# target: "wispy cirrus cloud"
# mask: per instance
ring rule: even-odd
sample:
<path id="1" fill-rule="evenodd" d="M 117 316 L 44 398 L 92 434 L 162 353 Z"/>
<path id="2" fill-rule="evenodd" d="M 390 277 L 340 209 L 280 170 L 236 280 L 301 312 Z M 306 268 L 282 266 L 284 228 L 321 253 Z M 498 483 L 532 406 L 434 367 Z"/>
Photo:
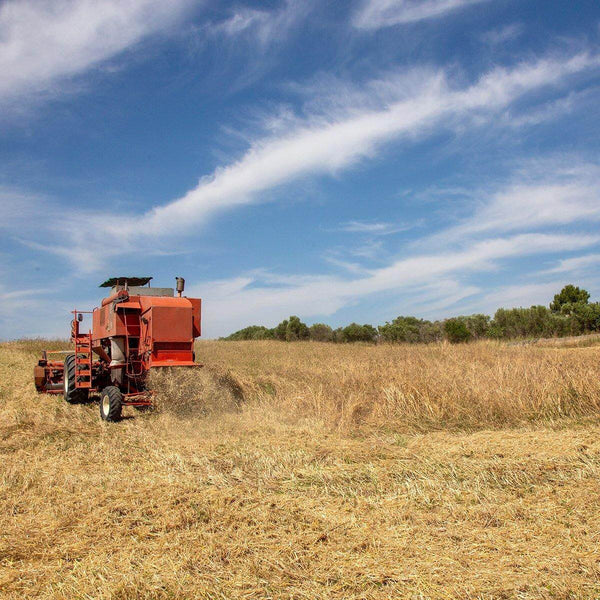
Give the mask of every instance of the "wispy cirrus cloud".
<path id="1" fill-rule="evenodd" d="M 586 89 L 578 92 L 572 92 L 565 96 L 544 104 L 534 109 L 521 114 L 513 114 L 509 110 L 503 115 L 503 119 L 507 127 L 517 130 L 546 123 L 560 119 L 572 114 L 578 110 L 582 110 L 587 101 L 594 105 L 595 91 Z"/>
<path id="2" fill-rule="evenodd" d="M 36 94 L 56 92 L 58 83 L 94 67 L 132 47 L 149 35 L 166 30 L 179 21 L 193 4 L 193 0 L 102 0 L 7 0 L 0 5 L 0 103 L 5 104 Z"/>
<path id="3" fill-rule="evenodd" d="M 462 305 L 463 314 L 477 313 L 492 314 L 499 308 L 514 307 L 528 307 L 541 304 L 547 305 L 552 298 L 567 282 L 560 279 L 555 279 L 539 283 L 530 283 L 524 280 L 517 284 L 497 286 L 486 292 L 470 299 L 470 301 Z"/>
<path id="4" fill-rule="evenodd" d="M 349 94 L 348 104 L 325 102 L 318 111 L 288 119 L 288 126 L 274 135 L 255 139 L 240 159 L 217 169 L 182 197 L 138 215 L 119 215 L 119 221 L 107 218 L 105 213 L 70 214 L 75 222 L 83 216 L 91 226 L 84 237 L 68 218 L 42 224 L 48 231 L 48 236 L 61 238 L 47 244 L 50 250 L 64 256 L 71 256 L 79 268 L 98 268 L 98 262 L 82 263 L 80 250 L 95 247 L 88 237 L 95 234 L 104 249 L 101 261 L 126 252 L 135 244 L 145 243 L 154 250 L 164 240 L 192 231 L 224 211 L 271 199 L 265 192 L 307 177 L 337 174 L 360 161 L 374 158 L 388 142 L 402 140 L 411 143 L 432 133 L 454 128 L 460 130 L 492 121 L 501 127 L 500 113 L 526 95 L 541 92 L 550 86 L 556 91 L 578 77 L 597 72 L 600 67 L 600 56 L 584 52 L 575 55 L 557 56 L 521 63 L 513 68 L 494 68 L 469 86 L 459 86 L 442 70 L 417 69 L 400 76 L 375 80 L 362 86 L 369 94 Z M 39 243 L 39 233 L 36 229 L 35 243 Z"/>
<path id="5" fill-rule="evenodd" d="M 0 280 L 0 340 L 11 339 L 16 333 L 22 335 L 23 321 L 23 316 L 27 315 L 27 321 L 32 322 L 31 315 L 37 316 L 48 311 L 49 299 L 55 291 L 47 287 L 24 289 L 18 289 L 14 282 L 12 286 Z M 53 315 L 47 314 L 47 322 L 41 325 L 42 330 L 45 326 L 45 331 L 34 333 L 39 336 L 44 333 L 55 334 L 52 330 L 53 324 Z"/>
<path id="6" fill-rule="evenodd" d="M 386 266 L 357 273 L 355 277 L 327 276 L 321 275 L 294 277 L 270 276 L 267 272 L 224 280 L 207 282 L 193 287 L 192 292 L 201 295 L 205 300 L 208 335 L 219 335 L 253 323 L 260 323 L 271 326 L 290 314 L 299 314 L 305 318 L 330 315 L 348 304 L 373 295 L 395 291 L 403 297 L 419 292 L 420 302 L 428 304 L 431 310 L 452 305 L 446 291 L 449 287 L 454 289 L 455 302 L 477 292 L 477 286 L 459 285 L 455 278 L 463 278 L 470 273 L 490 271 L 499 268 L 503 261 L 519 257 L 541 255 L 549 253 L 577 251 L 600 243 L 600 235 L 522 234 L 513 236 L 471 242 L 461 249 L 447 249 L 433 253 L 416 254 L 395 260 Z"/>
<path id="7" fill-rule="evenodd" d="M 355 27 L 363 29 L 375 29 L 441 17 L 446 14 L 468 6 L 488 1 L 489 0 L 364 0 L 355 14 L 352 21 Z"/>
<path id="8" fill-rule="evenodd" d="M 270 10 L 260 9 L 241 6 L 235 8 L 225 20 L 207 25 L 205 29 L 210 34 L 226 35 L 239 39 L 244 36 L 256 41 L 265 48 L 274 42 L 284 40 L 290 29 L 304 18 L 311 9 L 312 1 L 285 0 L 280 7 Z"/>
<path id="9" fill-rule="evenodd" d="M 563 156 L 559 169 L 557 159 L 533 162 L 517 172 L 491 196 L 481 196 L 480 191 L 473 190 L 468 194 L 473 200 L 472 213 L 464 218 L 460 225 L 448 227 L 404 248 L 405 256 L 392 256 L 378 244 L 368 256 L 361 256 L 353 246 L 346 249 L 346 254 L 356 259 L 378 260 L 380 267 L 368 268 L 361 260 L 347 261 L 340 251 L 324 256 L 327 262 L 344 270 L 344 275 L 325 275 L 280 276 L 264 271 L 255 271 L 247 276 L 203 285 L 196 288 L 205 298 L 209 313 L 209 335 L 222 334 L 253 322 L 272 325 L 290 314 L 298 314 L 307 319 L 329 316 L 346 307 L 390 294 L 394 295 L 398 312 L 414 311 L 421 316 L 436 318 L 460 304 L 460 312 L 493 312 L 500 306 L 524 305 L 543 303 L 566 282 L 555 275 L 597 274 L 600 254 L 594 253 L 561 259 L 554 268 L 537 271 L 520 284 L 502 286 L 486 294 L 469 280 L 509 267 L 512 261 L 539 256 L 538 265 L 545 256 L 566 255 L 597 247 L 600 243 L 600 236 L 593 233 L 555 233 L 556 226 L 570 226 L 596 218 L 598 209 L 598 168 L 592 164 L 569 161 Z M 547 275 L 555 276 L 549 281 L 544 281 Z M 364 223 L 357 220 L 359 231 Z M 535 231 L 551 228 L 552 232 Z"/>
<path id="10" fill-rule="evenodd" d="M 600 166 L 589 163 L 574 163 L 569 165 L 556 159 L 541 162 L 529 161 L 524 168 L 514 175 L 514 182 L 493 193 L 480 191 L 472 215 L 458 225 L 448 228 L 424 242 L 429 245 L 434 240 L 447 242 L 467 236 L 524 230 L 531 231 L 550 226 L 558 226 L 581 222 L 600 222 Z"/>
<path id="11" fill-rule="evenodd" d="M 491 46 L 498 46 L 514 40 L 523 34 L 525 29 L 522 23 L 514 23 L 496 28 L 485 32 L 478 37 L 483 42 Z"/>
<path id="12" fill-rule="evenodd" d="M 560 260 L 556 266 L 541 272 L 544 274 L 559 274 L 557 273 L 581 274 L 588 271 L 595 271 L 600 274 L 600 254 L 594 253 L 576 257 L 564 259 Z"/>
<path id="13" fill-rule="evenodd" d="M 256 202 L 256 194 L 302 177 L 336 173 L 360 160 L 375 156 L 383 144 L 407 136 L 412 138 L 426 136 L 436 126 L 449 127 L 477 115 L 479 124 L 526 94 L 552 85 L 558 86 L 570 77 L 600 67 L 600 57 L 586 52 L 567 57 L 543 59 L 528 63 L 522 63 L 513 69 L 497 68 L 485 74 L 475 83 L 465 88 L 453 86 L 444 72 L 421 72 L 418 78 L 411 72 L 404 81 L 397 79 L 395 92 L 386 85 L 371 85 L 372 93 L 368 108 L 352 106 L 336 107 L 336 118 L 329 112 L 325 117 L 317 115 L 297 120 L 291 130 L 276 137 L 257 140 L 239 161 L 218 169 L 210 176 L 201 179 L 197 186 L 180 199 L 154 209 L 130 222 L 131 230 L 138 230 L 141 223 L 146 231 L 154 235 L 167 234 L 171 231 L 203 222 L 220 211 Z M 383 90 L 378 98 L 377 89 Z"/>
<path id="14" fill-rule="evenodd" d="M 411 229 L 416 225 L 413 224 L 407 225 L 388 222 L 366 221 L 353 220 L 340 224 L 336 231 L 351 233 L 367 234 L 374 236 L 388 235 Z"/>

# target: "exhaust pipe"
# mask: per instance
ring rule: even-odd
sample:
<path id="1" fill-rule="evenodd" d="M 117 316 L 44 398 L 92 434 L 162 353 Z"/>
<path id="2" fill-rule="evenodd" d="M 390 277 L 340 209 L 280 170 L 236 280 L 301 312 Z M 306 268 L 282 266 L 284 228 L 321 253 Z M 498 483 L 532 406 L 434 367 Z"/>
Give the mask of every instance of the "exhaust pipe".
<path id="1" fill-rule="evenodd" d="M 181 277 L 176 277 L 176 289 L 178 293 L 178 296 L 181 297 L 184 290 L 185 284 L 185 279 Z"/>

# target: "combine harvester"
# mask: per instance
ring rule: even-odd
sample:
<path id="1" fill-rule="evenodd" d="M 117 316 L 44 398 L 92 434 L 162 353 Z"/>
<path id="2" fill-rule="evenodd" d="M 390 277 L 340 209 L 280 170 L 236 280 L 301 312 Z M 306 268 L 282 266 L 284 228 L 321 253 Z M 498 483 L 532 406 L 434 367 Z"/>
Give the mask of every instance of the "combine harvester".
<path id="1" fill-rule="evenodd" d="M 56 351 L 44 351 L 34 370 L 35 387 L 40 392 L 63 394 L 68 403 L 85 402 L 91 394 L 100 393 L 100 414 L 103 420 L 116 422 L 120 419 L 123 405 L 147 408 L 152 406 L 152 391 L 146 387 L 150 369 L 158 367 L 195 367 L 194 341 L 201 333 L 201 299 L 182 297 L 185 283 L 184 278 L 176 277 L 177 298 L 173 288 L 157 288 L 148 286 L 152 277 L 115 277 L 107 280 L 99 286 L 112 289 L 109 294 L 94 311 L 72 311 L 74 316 L 71 325 L 71 340 L 75 346 L 62 361 L 50 359 L 48 355 L 60 353 Z M 92 314 L 92 330 L 84 334 L 79 330 L 84 314 Z"/>

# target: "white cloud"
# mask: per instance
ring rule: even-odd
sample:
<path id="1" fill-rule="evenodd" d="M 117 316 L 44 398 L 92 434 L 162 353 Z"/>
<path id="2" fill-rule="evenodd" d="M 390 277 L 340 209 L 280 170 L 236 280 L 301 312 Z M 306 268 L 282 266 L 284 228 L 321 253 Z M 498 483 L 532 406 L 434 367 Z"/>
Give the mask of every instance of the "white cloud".
<path id="1" fill-rule="evenodd" d="M 136 44 L 146 36 L 167 29 L 181 18 L 192 0 L 73 0 L 9 0 L 0 4 L 0 101 L 4 102 L 23 97 L 32 98 L 34 94 L 51 91 L 64 79 L 77 75 L 113 57 Z"/>
<path id="2" fill-rule="evenodd" d="M 27 224 L 35 221 L 40 209 L 41 205 L 52 205 L 51 201 L 37 194 L 28 193 L 17 188 L 0 184 L 0 205 L 2 208 L 2 218 L 0 221 L 0 229 L 11 229 L 21 231 Z"/>
<path id="3" fill-rule="evenodd" d="M 238 38 L 245 35 L 250 36 L 264 47 L 274 42 L 285 38 L 290 29 L 308 13 L 312 2 L 296 0 L 286 0 L 280 8 L 272 10 L 263 10 L 246 7 L 237 7 L 227 19 L 221 22 L 209 25 L 205 28 L 210 34 L 222 34 Z"/>
<path id="4" fill-rule="evenodd" d="M 404 75 L 375 80 L 361 87 L 369 93 L 348 93 L 346 104 L 339 98 L 332 104 L 325 100 L 320 110 L 302 118 L 288 119 L 290 129 L 252 142 L 249 149 L 238 161 L 217 169 L 181 198 L 154 208 L 141 215 L 120 214 L 117 220 L 104 214 L 68 210 L 71 220 L 84 219 L 89 225 L 84 234 L 67 219 L 51 220 L 45 210 L 44 224 L 34 223 L 52 239 L 44 245 L 48 251 L 70 258 L 78 270 L 89 271 L 99 267 L 101 262 L 142 247 L 148 252 L 160 252 L 160 245 L 178 236 L 188 234 L 222 211 L 274 198 L 266 192 L 304 177 L 338 173 L 359 161 L 375 156 L 385 143 L 400 139 L 411 141 L 444 128 L 463 128 L 475 122 L 478 127 L 528 93 L 539 92 L 547 86 L 564 86 L 575 76 L 599 69 L 600 57 L 586 52 L 571 56 L 548 58 L 521 64 L 512 69 L 497 68 L 485 74 L 471 86 L 459 87 L 451 83 L 445 73 L 416 69 Z M 90 256 L 90 261 L 82 261 L 82 253 L 101 246 L 104 252 Z M 331 86 L 325 98 L 336 96 Z M 40 244 L 40 232 L 36 231 L 35 241 Z"/>
<path id="5" fill-rule="evenodd" d="M 553 225 L 564 225 L 577 222 L 595 222 L 600 220 L 600 168 L 596 165 L 582 163 L 570 168 L 564 164 L 559 166 L 555 161 L 550 160 L 537 163 L 531 162 L 517 177 L 517 182 L 480 201 L 480 206 L 471 216 L 458 226 L 449 228 L 432 238 L 445 241 L 488 232 L 506 232 L 522 230 L 533 230 Z"/>
<path id="6" fill-rule="evenodd" d="M 174 234 L 181 235 L 194 231 L 219 212 L 272 198 L 265 192 L 303 177 L 335 173 L 377 153 L 386 142 L 403 138 L 411 141 L 429 134 L 437 128 L 468 125 L 475 114 L 489 120 L 525 94 L 539 91 L 548 85 L 564 86 L 571 77 L 599 67 L 600 57 L 586 53 L 572 56 L 522 63 L 512 69 L 496 68 L 468 87 L 453 86 L 443 72 L 411 71 L 406 76 L 373 81 L 365 87 L 370 92 L 368 97 L 350 92 L 347 105 L 338 100 L 335 104 L 323 103 L 321 112 L 293 120 L 289 131 L 255 141 L 238 161 L 216 170 L 181 198 L 137 216 L 119 215 L 118 219 L 107 218 L 106 214 L 67 212 L 75 223 L 82 215 L 88 225 L 84 233 L 69 220 L 48 218 L 47 214 L 64 214 L 59 211 L 44 211 L 44 221 L 35 220 L 28 223 L 29 228 L 37 227 L 34 244 L 42 244 L 45 236 L 52 241 L 43 244 L 44 250 L 69 258 L 80 271 L 95 270 L 105 261 L 134 249 L 160 253 L 161 242 L 167 247 Z M 474 218 L 462 225 L 469 233 L 491 231 L 494 223 L 500 223 L 504 232 L 525 227 L 523 213 L 531 219 L 559 222 L 555 213 L 567 206 L 582 217 L 593 213 L 594 181 L 571 182 L 566 180 L 552 183 L 553 187 L 535 190 L 527 181 L 503 192 Z M 531 196 L 533 209 L 526 211 L 517 205 L 526 196 Z M 544 211 L 544 202 L 548 202 L 552 210 Z M 556 197 L 546 198 L 549 192 L 556 193 Z M 102 253 L 90 250 L 103 247 Z"/>
<path id="7" fill-rule="evenodd" d="M 335 253 L 327 253 L 324 258 L 327 262 L 342 269 L 354 274 L 361 273 L 363 274 L 367 272 L 367 269 L 360 264 L 356 262 L 350 262 L 336 257 Z"/>
<path id="8" fill-rule="evenodd" d="M 371 240 L 366 243 L 360 245 L 353 248 L 349 250 L 350 254 L 355 257 L 360 257 L 370 259 L 375 259 L 381 256 L 382 252 L 383 245 L 382 241 Z"/>
<path id="9" fill-rule="evenodd" d="M 496 46 L 504 44 L 517 38 L 524 32 L 524 26 L 520 23 L 515 23 L 497 28 L 486 32 L 480 36 L 481 41 L 492 46 Z"/>
<path id="10" fill-rule="evenodd" d="M 10 339 L 17 335 L 23 335 L 23 329 L 28 327 L 38 318 L 40 314 L 44 314 L 47 318 L 43 324 L 35 323 L 34 327 L 41 327 L 39 332 L 32 331 L 29 335 L 48 335 L 53 336 L 57 334 L 53 329 L 55 322 L 51 315 L 46 314 L 50 302 L 48 295 L 52 295 L 53 290 L 47 288 L 27 289 L 14 289 L 16 285 L 10 286 L 0 282 L 0 340 Z M 66 337 L 67 329 L 65 329 L 62 337 Z"/>
<path id="11" fill-rule="evenodd" d="M 7 291 L 3 291 L 0 287 L 0 302 L 4 303 L 7 301 L 15 300 L 18 301 L 22 299 L 43 294 L 47 294 L 49 290 L 45 288 L 37 289 L 15 290 Z"/>
<path id="12" fill-rule="evenodd" d="M 463 89 L 452 89 L 443 73 L 431 73 L 426 78 L 421 71 L 418 84 L 412 72 L 407 78 L 412 87 L 408 89 L 396 79 L 396 101 L 391 100 L 392 91 L 386 88 L 376 109 L 356 109 L 353 105 L 337 109 L 338 118 L 308 117 L 287 134 L 256 141 L 239 161 L 217 170 L 211 176 L 201 179 L 198 186 L 179 199 L 153 209 L 141 217 L 130 220 L 129 229 L 133 232 L 143 229 L 149 235 L 167 234 L 204 222 L 218 211 L 255 202 L 257 194 L 305 176 L 334 173 L 376 153 L 382 144 L 401 137 L 425 135 L 436 125 L 443 126 L 457 119 L 467 119 L 475 114 L 480 117 L 491 116 L 525 94 L 549 85 L 559 84 L 571 75 L 600 67 L 600 57 L 583 53 L 563 59 L 546 59 L 531 63 L 524 63 L 513 69 L 498 68 L 486 74 L 475 84 Z"/>
<path id="13" fill-rule="evenodd" d="M 436 253 L 415 255 L 397 260 L 385 267 L 369 270 L 353 278 L 334 276 L 312 275 L 279 277 L 266 274 L 256 274 L 192 286 L 190 293 L 203 297 L 208 336 L 222 335 L 253 323 L 271 326 L 290 314 L 297 314 L 305 318 L 330 315 L 348 304 L 372 295 L 393 291 L 404 295 L 424 286 L 429 288 L 429 310 L 448 306 L 478 290 L 473 286 L 454 286 L 453 297 L 446 297 L 450 277 L 463 277 L 470 273 L 499 269 L 501 261 L 517 257 L 578 250 L 600 243 L 600 236 L 524 234 L 506 238 L 498 238 L 475 242 L 459 250 L 445 249 Z M 446 282 L 440 288 L 434 285 L 437 280 Z"/>
<path id="14" fill-rule="evenodd" d="M 593 269 L 600 275 L 600 254 L 589 254 L 587 255 L 560 260 L 556 266 L 541 273 L 548 274 L 562 273 L 579 274 Z"/>
<path id="15" fill-rule="evenodd" d="M 503 121 L 506 126 L 517 130 L 526 127 L 534 126 L 562 118 L 572 113 L 578 108 L 580 111 L 585 102 L 589 100 L 590 94 L 589 90 L 585 90 L 580 92 L 571 92 L 566 96 L 551 102 L 545 103 L 537 109 L 529 110 L 522 114 L 515 114 L 511 111 L 507 111 L 503 116 Z"/>
<path id="16" fill-rule="evenodd" d="M 463 314 L 467 313 L 480 312 L 486 314 L 493 315 L 498 308 L 527 307 L 535 305 L 548 305 L 553 296 L 566 284 L 561 280 L 554 280 L 549 282 L 537 283 L 527 283 L 523 282 L 515 285 L 501 286 L 491 290 L 477 298 L 475 301 L 461 307 Z"/>
<path id="17" fill-rule="evenodd" d="M 355 27 L 365 29 L 375 29 L 440 17 L 446 14 L 471 5 L 480 3 L 488 0 L 363 0 L 362 4 L 353 17 L 353 23 Z"/>
<path id="18" fill-rule="evenodd" d="M 369 288 L 373 291 L 384 290 L 390 281 L 428 281 L 431 277 L 454 271 L 464 272 L 481 270 L 488 271 L 496 268 L 495 261 L 518 256 L 577 250 L 600 242 L 599 236 L 536 234 L 522 234 L 507 238 L 494 238 L 471 243 L 465 250 L 452 251 L 445 249 L 438 253 L 419 255 L 396 262 L 389 266 L 374 271 L 369 281 Z"/>
<path id="19" fill-rule="evenodd" d="M 344 223 L 339 227 L 339 231 L 362 233 L 380 234 L 388 232 L 392 226 L 390 223 L 372 222 L 351 221 Z"/>
<path id="20" fill-rule="evenodd" d="M 414 226 L 410 225 L 403 225 L 385 222 L 372 222 L 353 220 L 341 224 L 336 230 L 337 231 L 352 233 L 362 233 L 377 236 L 384 235 L 388 235 L 410 229 Z"/>
<path id="21" fill-rule="evenodd" d="M 401 310 L 405 313 L 410 312 L 419 314 L 421 318 L 425 318 L 430 317 L 434 319 L 438 319 L 442 310 L 444 317 L 448 316 L 448 309 L 481 292 L 479 286 L 469 285 L 464 282 L 457 279 L 441 279 L 430 284 L 416 289 L 411 303 L 404 303 Z"/>

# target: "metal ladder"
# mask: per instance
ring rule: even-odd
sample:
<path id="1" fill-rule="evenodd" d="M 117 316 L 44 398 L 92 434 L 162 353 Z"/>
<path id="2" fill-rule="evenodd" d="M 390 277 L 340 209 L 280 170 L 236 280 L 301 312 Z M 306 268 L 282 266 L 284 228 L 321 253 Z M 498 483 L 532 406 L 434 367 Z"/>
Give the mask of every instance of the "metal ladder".
<path id="1" fill-rule="evenodd" d="M 125 343 L 127 362 L 125 369 L 127 377 L 127 392 L 130 392 L 131 379 L 133 379 L 137 388 L 137 378 L 141 376 L 143 369 L 138 355 L 139 349 L 140 337 L 139 325 L 138 328 L 138 336 L 129 336 L 130 323 L 128 321 L 128 314 L 127 310 L 123 310 L 123 317 L 125 333 Z M 135 349 L 136 353 L 135 360 L 130 343 L 130 338 L 137 338 L 138 345 Z M 140 367 L 138 372 L 136 372 L 135 365 L 136 361 L 140 363 Z"/>
<path id="2" fill-rule="evenodd" d="M 78 332 L 74 335 L 75 355 L 75 388 L 81 388 L 88 389 L 92 388 L 92 336 L 90 331 L 88 334 L 79 334 Z"/>

